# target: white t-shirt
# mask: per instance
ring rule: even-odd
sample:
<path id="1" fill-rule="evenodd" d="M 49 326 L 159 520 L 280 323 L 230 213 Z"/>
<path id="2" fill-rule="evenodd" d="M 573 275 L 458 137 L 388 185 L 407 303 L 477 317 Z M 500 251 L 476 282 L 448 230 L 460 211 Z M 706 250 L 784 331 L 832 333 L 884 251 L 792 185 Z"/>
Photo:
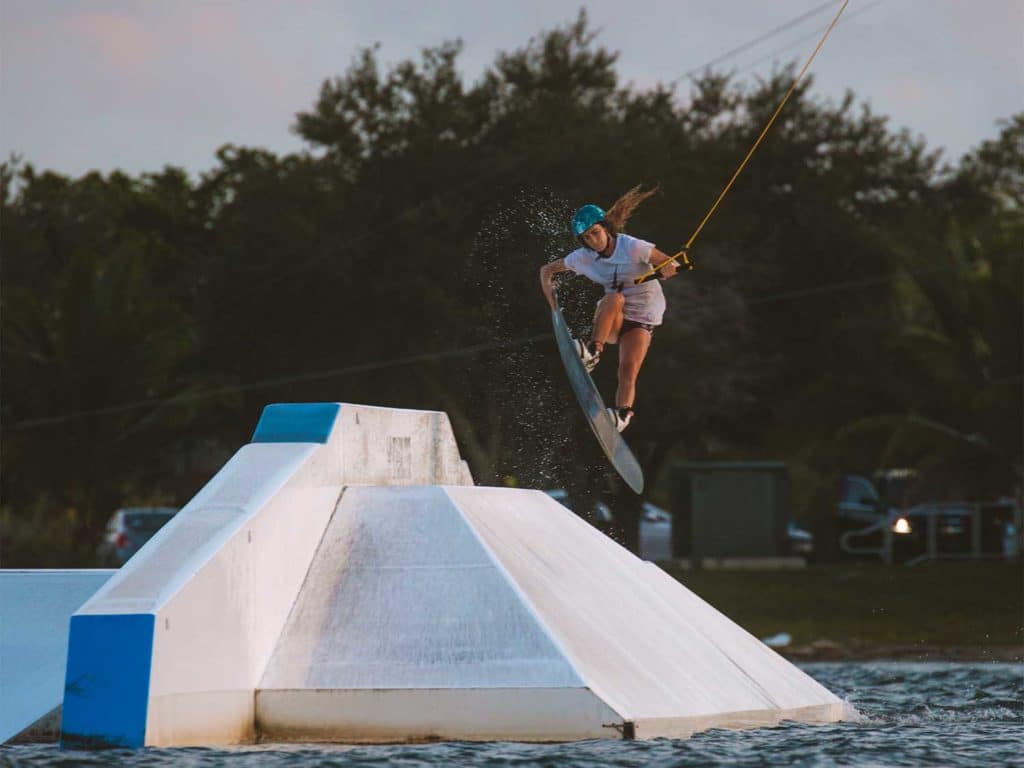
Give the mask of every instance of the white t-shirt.
<path id="1" fill-rule="evenodd" d="M 654 244 L 623 234 L 617 234 L 614 252 L 605 259 L 589 248 L 579 248 L 564 258 L 565 267 L 602 285 L 606 294 L 621 291 L 625 299 L 624 318 L 636 322 L 654 325 L 661 325 L 666 304 L 660 281 L 653 279 L 638 285 L 632 281 L 650 270 L 650 257 Z"/>

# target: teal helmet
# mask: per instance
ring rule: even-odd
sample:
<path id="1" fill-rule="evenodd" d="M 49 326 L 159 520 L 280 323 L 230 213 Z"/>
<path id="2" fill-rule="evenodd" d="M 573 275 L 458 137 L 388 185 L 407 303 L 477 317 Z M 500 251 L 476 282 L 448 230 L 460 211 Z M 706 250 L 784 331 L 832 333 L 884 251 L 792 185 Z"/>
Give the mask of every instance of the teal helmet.
<path id="1" fill-rule="evenodd" d="M 593 225 L 605 221 L 606 213 L 600 206 L 593 204 L 586 204 L 578 209 L 575 213 L 572 219 L 572 229 L 574 236 L 578 238 Z"/>

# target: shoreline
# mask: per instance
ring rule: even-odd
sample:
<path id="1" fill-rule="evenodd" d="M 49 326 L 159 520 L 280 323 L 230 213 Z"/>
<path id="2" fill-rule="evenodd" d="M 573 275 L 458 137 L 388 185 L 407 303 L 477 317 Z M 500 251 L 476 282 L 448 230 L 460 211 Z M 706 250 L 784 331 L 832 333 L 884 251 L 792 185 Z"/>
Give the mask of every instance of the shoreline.
<path id="1" fill-rule="evenodd" d="M 909 644 L 864 644 L 856 643 L 844 644 L 826 640 L 818 640 L 808 644 L 788 646 L 774 649 L 782 656 L 793 662 L 840 661 L 909 661 L 932 662 L 939 661 L 968 662 L 1024 663 L 1024 645 L 998 646 L 976 646 Z"/>

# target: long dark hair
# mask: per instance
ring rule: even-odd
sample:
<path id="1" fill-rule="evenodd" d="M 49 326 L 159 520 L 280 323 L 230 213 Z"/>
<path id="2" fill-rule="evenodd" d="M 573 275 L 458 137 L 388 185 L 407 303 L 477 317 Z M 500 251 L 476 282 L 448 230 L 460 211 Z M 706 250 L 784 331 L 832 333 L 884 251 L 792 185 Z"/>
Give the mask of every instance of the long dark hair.
<path id="1" fill-rule="evenodd" d="M 625 229 L 626 223 L 640 203 L 660 190 L 660 184 L 645 192 L 640 191 L 642 185 L 637 185 L 629 190 L 617 199 L 607 210 L 603 224 L 613 236 Z"/>

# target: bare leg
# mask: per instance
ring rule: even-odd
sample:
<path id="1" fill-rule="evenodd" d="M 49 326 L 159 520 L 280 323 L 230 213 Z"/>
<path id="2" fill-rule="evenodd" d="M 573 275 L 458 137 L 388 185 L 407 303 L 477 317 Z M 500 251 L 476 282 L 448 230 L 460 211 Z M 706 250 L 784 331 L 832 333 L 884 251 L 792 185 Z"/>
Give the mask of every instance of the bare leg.
<path id="1" fill-rule="evenodd" d="M 635 398 L 637 377 L 651 343 L 652 334 L 641 328 L 633 328 L 619 338 L 619 348 L 618 386 L 615 403 L 616 407 L 632 407 Z"/>
<path id="2" fill-rule="evenodd" d="M 614 343 L 617 339 L 623 320 L 624 297 L 619 293 L 611 293 L 605 295 L 598 304 L 596 309 L 591 340 L 599 353 L 607 342 Z"/>

